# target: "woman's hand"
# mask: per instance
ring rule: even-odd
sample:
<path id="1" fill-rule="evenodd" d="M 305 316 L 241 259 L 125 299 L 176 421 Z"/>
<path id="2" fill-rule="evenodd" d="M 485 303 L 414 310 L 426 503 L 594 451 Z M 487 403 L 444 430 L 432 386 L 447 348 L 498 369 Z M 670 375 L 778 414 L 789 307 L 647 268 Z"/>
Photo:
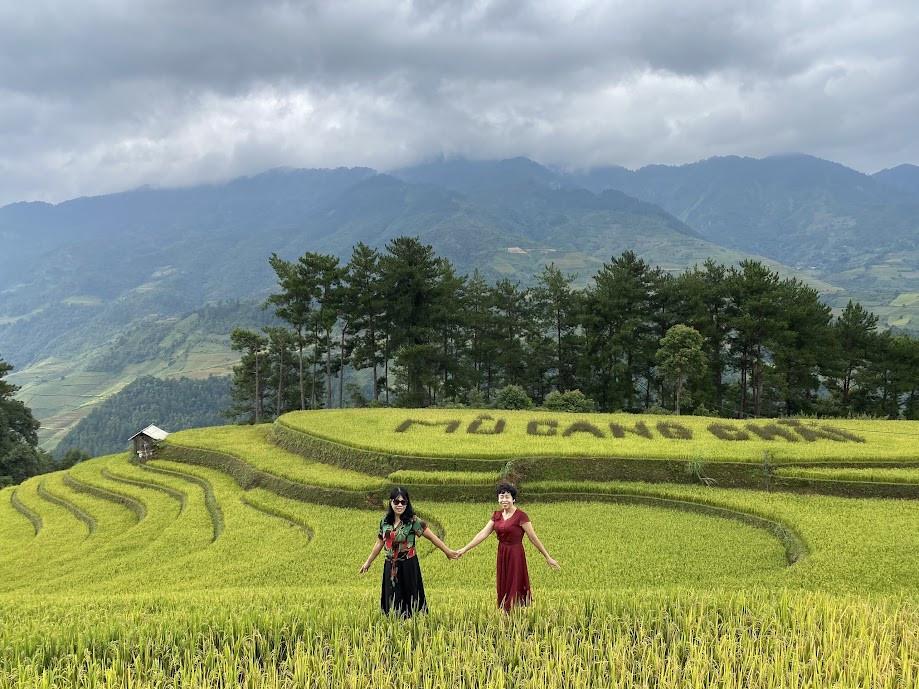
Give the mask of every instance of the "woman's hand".
<path id="1" fill-rule="evenodd" d="M 457 555 L 457 559 L 461 558 L 467 551 L 467 547 L 463 546 L 465 547 L 462 547 L 456 551 Z"/>
<path id="2" fill-rule="evenodd" d="M 371 562 L 367 561 L 365 561 L 359 570 L 359 574 L 364 574 L 369 570 L 371 566 Z"/>
<path id="3" fill-rule="evenodd" d="M 445 551 L 445 556 L 450 560 L 454 560 L 458 559 L 460 555 L 457 551 L 447 548 Z"/>
<path id="4" fill-rule="evenodd" d="M 556 570 L 560 570 L 560 566 L 558 562 L 554 559 L 550 557 L 547 556 L 546 559 L 547 564 L 552 568 Z"/>

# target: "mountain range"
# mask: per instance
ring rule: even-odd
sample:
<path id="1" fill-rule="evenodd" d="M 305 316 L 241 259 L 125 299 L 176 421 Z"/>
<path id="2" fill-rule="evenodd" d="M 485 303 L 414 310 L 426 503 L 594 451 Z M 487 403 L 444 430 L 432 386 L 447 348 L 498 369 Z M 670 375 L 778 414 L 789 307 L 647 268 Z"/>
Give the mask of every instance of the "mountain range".
<path id="1" fill-rule="evenodd" d="M 762 158 L 720 157 L 682 166 L 606 167 L 585 171 L 552 169 L 525 158 L 496 161 L 439 160 L 382 174 L 364 167 L 323 170 L 278 169 L 225 183 L 176 189 L 147 188 L 55 204 L 17 203 L 0 209 L 0 355 L 18 368 L 12 379 L 23 387 L 20 395 L 44 422 L 43 442 L 51 447 L 92 407 L 140 375 L 202 375 L 226 371 L 235 359 L 228 348 L 227 326 L 260 324 L 271 316 L 258 308 L 275 283 L 266 258 L 273 252 L 292 259 L 306 251 L 333 253 L 346 259 L 357 240 L 380 247 L 396 235 L 417 235 L 467 274 L 477 268 L 490 278 L 507 277 L 527 283 L 550 260 L 583 283 L 609 258 L 629 248 L 662 268 L 679 272 L 710 257 L 728 264 L 749 256 L 763 260 L 784 275 L 795 275 L 813 284 L 834 308 L 854 298 L 880 315 L 885 326 L 919 329 L 919 166 L 903 165 L 870 176 L 835 163 L 800 154 Z"/>

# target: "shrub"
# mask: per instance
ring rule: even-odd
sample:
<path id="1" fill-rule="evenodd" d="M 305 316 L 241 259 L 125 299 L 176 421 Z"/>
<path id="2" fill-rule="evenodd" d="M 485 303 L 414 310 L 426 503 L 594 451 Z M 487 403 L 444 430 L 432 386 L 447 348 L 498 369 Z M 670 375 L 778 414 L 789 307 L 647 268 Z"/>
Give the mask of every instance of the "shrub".
<path id="1" fill-rule="evenodd" d="M 515 385 L 508 385 L 497 391 L 494 404 L 495 408 L 516 410 L 523 409 L 528 409 L 533 406 L 533 402 L 522 387 Z"/>
<path id="2" fill-rule="evenodd" d="M 674 413 L 672 411 L 663 407 L 659 405 L 652 405 L 642 412 L 650 415 L 671 415 Z"/>
<path id="3" fill-rule="evenodd" d="M 575 389 L 562 393 L 558 391 L 552 391 L 545 397 L 543 406 L 548 410 L 553 411 L 558 411 L 582 413 L 594 412 L 596 406 L 594 401 L 579 390 Z"/>
<path id="4" fill-rule="evenodd" d="M 477 409 L 489 406 L 488 401 L 482 391 L 475 388 L 474 390 L 470 391 L 466 397 L 466 403 L 469 408 Z"/>
<path id="5" fill-rule="evenodd" d="M 467 408 L 467 405 L 459 399 L 451 397 L 442 400 L 435 405 L 436 408 L 449 409 L 463 409 Z"/>

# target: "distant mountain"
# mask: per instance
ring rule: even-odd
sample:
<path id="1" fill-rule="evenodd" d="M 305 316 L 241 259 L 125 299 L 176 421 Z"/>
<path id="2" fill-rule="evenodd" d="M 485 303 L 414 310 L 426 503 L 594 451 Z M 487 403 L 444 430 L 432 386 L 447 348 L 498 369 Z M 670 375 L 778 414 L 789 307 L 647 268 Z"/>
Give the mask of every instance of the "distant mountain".
<path id="1" fill-rule="evenodd" d="M 410 183 L 435 185 L 477 197 L 497 197 L 508 191 L 529 189 L 534 186 L 559 187 L 559 177 L 557 173 L 527 158 L 519 157 L 497 161 L 478 161 L 462 159 L 443 159 L 393 171 L 393 175 Z"/>
<path id="2" fill-rule="evenodd" d="M 228 334 L 234 326 L 254 328 L 278 323 L 273 313 L 252 302 L 224 302 L 177 315 L 111 310 L 101 306 L 60 306 L 59 314 L 67 314 L 69 308 L 77 315 L 65 323 L 51 318 L 25 319 L 0 330 L 8 342 L 2 354 L 36 352 L 34 363 L 16 369 L 8 378 L 22 388 L 17 395 L 42 422 L 39 439 L 45 447 L 53 447 L 82 419 L 93 412 L 98 405 L 140 377 L 175 378 L 184 377 L 198 379 L 213 375 L 226 376 L 238 359 L 238 353 L 230 351 Z M 124 320 L 113 319 L 118 312 Z M 18 343 L 23 349 L 10 348 Z"/>
<path id="3" fill-rule="evenodd" d="M 919 313 L 901 304 L 914 301 L 906 295 L 919 294 L 919 195 L 908 191 L 918 167 L 902 166 L 871 177 L 835 163 L 804 155 L 785 155 L 760 159 L 733 157 L 714 158 L 683 166 L 652 165 L 632 172 L 623 168 L 604 168 L 567 176 L 568 183 L 597 191 L 611 187 L 664 208 L 714 243 L 739 251 L 763 255 L 843 288 L 831 301 L 836 307 L 852 296 L 882 315 L 890 325 L 919 327 Z"/>
<path id="4" fill-rule="evenodd" d="M 865 249 L 878 256 L 897 250 L 916 250 L 919 225 L 919 201 L 871 177 L 835 163 L 804 155 L 787 155 L 760 159 L 731 157 L 715 158 L 684 166 L 647 166 L 627 175 L 619 168 L 598 171 L 572 180 L 594 190 L 611 187 L 661 206 L 700 232 L 707 239 L 732 248 L 762 254 L 793 265 L 816 265 L 825 270 L 844 270 L 864 264 Z"/>
<path id="5" fill-rule="evenodd" d="M 331 252 L 346 260 L 358 240 L 379 247 L 398 235 L 418 236 L 467 274 L 478 268 L 491 280 L 504 276 L 526 283 L 550 261 L 585 281 L 607 260 L 627 249 L 668 270 L 681 271 L 710 257 L 727 264 L 754 255 L 784 274 L 807 278 L 835 306 L 852 297 L 881 312 L 888 324 L 908 326 L 919 311 L 919 249 L 916 245 L 919 214 L 914 196 L 884 180 L 803 155 L 765 159 L 719 158 L 679 167 L 605 168 L 579 174 L 553 170 L 525 158 L 497 161 L 440 160 L 383 174 L 370 169 L 300 170 L 280 169 L 222 184 L 175 189 L 148 188 L 56 204 L 20 203 L 0 208 L 0 355 L 18 367 L 11 378 L 24 387 L 20 394 L 45 422 L 43 441 L 52 445 L 103 400 L 141 375 L 174 376 L 205 371 L 226 373 L 234 358 L 227 345 L 232 324 L 258 325 L 271 315 L 258 309 L 276 282 L 266 260 L 273 251 L 292 259 L 307 251 Z M 229 316 L 205 313 L 230 300 Z"/>
<path id="6" fill-rule="evenodd" d="M 418 235 L 467 273 L 478 267 L 491 278 L 503 275 L 527 281 L 546 261 L 556 257 L 585 274 L 613 255 L 631 247 L 644 253 L 649 260 L 699 261 L 712 254 L 730 261 L 738 257 L 702 239 L 694 230 L 659 208 L 614 191 L 598 194 L 548 185 L 551 172 L 529 161 L 529 168 L 545 171 L 541 179 L 525 180 L 508 190 L 506 175 L 494 174 L 490 184 L 463 193 L 448 186 L 412 182 L 364 169 L 275 171 L 221 185 L 174 190 L 145 189 L 58 204 L 15 204 L 0 209 L 0 230 L 5 248 L 0 276 L 0 351 L 18 367 L 109 342 L 120 327 L 144 318 L 175 316 L 226 299 L 264 299 L 275 282 L 266 258 L 273 252 L 293 258 L 310 249 L 347 257 L 358 240 L 379 247 L 400 234 Z M 679 258 L 658 248 L 677 245 Z"/>
<path id="7" fill-rule="evenodd" d="M 907 164 L 903 164 L 892 168 L 882 170 L 872 175 L 873 178 L 886 185 L 914 195 L 919 199 L 919 166 Z"/>
<path id="8" fill-rule="evenodd" d="M 0 302 L 0 316 L 17 316 L 67 297 L 108 300 L 122 297 L 129 290 L 170 283 L 185 309 L 195 308 L 208 300 L 249 295 L 248 282 L 253 270 L 247 260 L 235 261 L 237 248 L 248 245 L 261 252 L 273 250 L 277 233 L 292 233 L 303 217 L 375 172 L 365 168 L 331 170 L 276 170 L 224 184 L 175 189 L 141 189 L 122 193 L 74 200 L 59 204 L 14 204 L 0 209 Z"/>

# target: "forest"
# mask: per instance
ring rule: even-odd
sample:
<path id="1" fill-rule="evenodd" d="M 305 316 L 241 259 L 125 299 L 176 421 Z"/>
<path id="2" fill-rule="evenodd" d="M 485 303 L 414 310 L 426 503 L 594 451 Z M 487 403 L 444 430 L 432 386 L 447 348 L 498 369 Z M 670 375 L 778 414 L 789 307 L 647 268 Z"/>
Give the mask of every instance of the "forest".
<path id="1" fill-rule="evenodd" d="M 233 376 L 231 413 L 242 421 L 261 422 L 291 410 L 338 406 L 558 406 L 560 398 L 576 400 L 576 410 L 680 412 L 738 418 L 801 415 L 919 418 L 919 339 L 878 327 L 878 317 L 852 300 L 836 317 L 815 289 L 796 278 L 784 278 L 762 262 L 749 259 L 728 267 L 711 260 L 677 275 L 648 264 L 630 250 L 612 258 L 585 282 L 551 263 L 527 287 L 505 278 L 489 284 L 477 271 L 467 277 L 418 238 L 399 236 L 380 251 L 358 242 L 346 265 L 334 256 L 309 251 L 293 262 L 272 254 L 268 260 L 277 277 L 277 288 L 266 302 L 284 324 L 256 330 L 235 328 L 231 346 L 242 354 Z"/>
<path id="2" fill-rule="evenodd" d="M 56 448 L 56 455 L 62 455 L 75 447 L 94 456 L 123 451 L 129 446 L 128 438 L 148 425 L 153 424 L 171 432 L 193 427 L 220 425 L 229 422 L 223 413 L 230 406 L 228 377 L 212 376 L 201 379 L 180 378 L 176 379 L 161 379 L 151 376 L 142 376 L 102 403 L 80 421 Z"/>

